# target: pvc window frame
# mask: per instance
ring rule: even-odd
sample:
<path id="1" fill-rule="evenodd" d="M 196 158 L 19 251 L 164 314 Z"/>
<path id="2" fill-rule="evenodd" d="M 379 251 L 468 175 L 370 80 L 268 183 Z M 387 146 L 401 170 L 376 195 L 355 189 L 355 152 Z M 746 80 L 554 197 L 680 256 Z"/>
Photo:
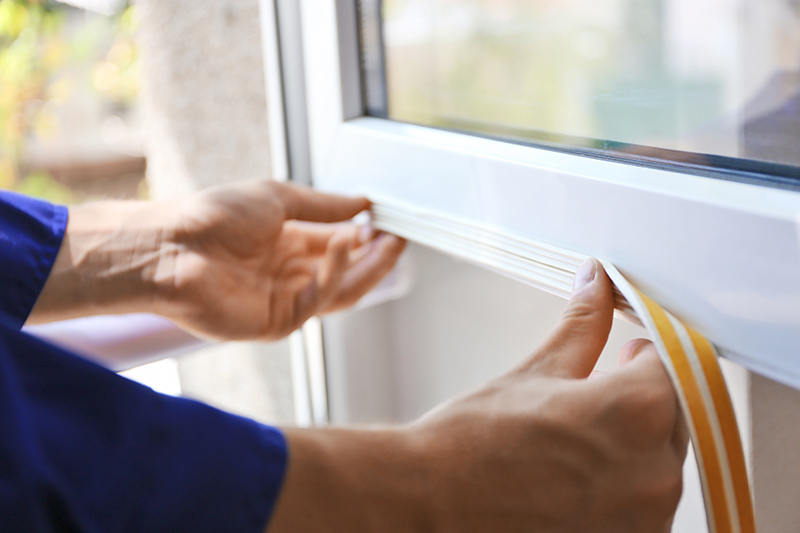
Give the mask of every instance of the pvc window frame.
<path id="1" fill-rule="evenodd" d="M 655 168 L 576 155 L 364 116 L 358 43 L 356 0 L 300 0 L 304 94 L 307 108 L 308 154 L 314 186 L 327 191 L 366 195 L 375 200 L 422 209 L 506 234 L 520 236 L 611 261 L 639 288 L 713 341 L 723 356 L 772 379 L 800 389 L 800 192 L 694 175 L 667 167 Z"/>

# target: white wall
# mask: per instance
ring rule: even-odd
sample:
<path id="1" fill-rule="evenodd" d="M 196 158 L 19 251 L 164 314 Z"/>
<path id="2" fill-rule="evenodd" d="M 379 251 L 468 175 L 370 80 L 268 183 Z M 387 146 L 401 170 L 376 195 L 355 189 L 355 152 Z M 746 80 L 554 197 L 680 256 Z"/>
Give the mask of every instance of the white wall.
<path id="1" fill-rule="evenodd" d="M 753 482 L 758 530 L 763 533 L 800 531 L 800 392 L 753 373 L 751 380 L 752 438 L 753 442 L 752 463 Z"/>
<path id="2" fill-rule="evenodd" d="M 409 293 L 401 299 L 373 308 L 347 313 L 325 319 L 325 345 L 329 371 L 332 418 L 333 422 L 368 422 L 378 420 L 408 421 L 420 415 L 443 400 L 476 386 L 510 368 L 532 352 L 552 328 L 566 305 L 566 301 L 521 283 L 423 247 L 411 245 L 410 249 L 413 284 Z M 644 329 L 616 319 L 614 329 L 598 368 L 611 369 L 616 363 L 616 354 L 624 343 L 633 338 L 647 336 Z"/>

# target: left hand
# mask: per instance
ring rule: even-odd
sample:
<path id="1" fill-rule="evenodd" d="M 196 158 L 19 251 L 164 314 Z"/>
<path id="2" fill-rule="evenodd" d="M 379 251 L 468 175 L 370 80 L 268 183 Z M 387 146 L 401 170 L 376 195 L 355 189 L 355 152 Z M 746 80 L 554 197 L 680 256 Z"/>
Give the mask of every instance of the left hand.
<path id="1" fill-rule="evenodd" d="M 355 303 L 391 270 L 404 248 L 404 240 L 345 222 L 371 205 L 368 200 L 319 193 L 305 188 L 269 181 L 251 181 L 204 190 L 177 202 L 97 202 L 70 208 L 67 230 L 53 268 L 29 318 L 31 324 L 90 315 L 144 312 L 161 314 L 200 337 L 223 340 L 274 340 L 288 335 L 313 315 L 337 311 Z"/>
<path id="2" fill-rule="evenodd" d="M 298 328 L 311 316 L 337 311 L 355 303 L 390 271 L 404 248 L 404 241 L 392 235 L 372 232 L 369 228 L 343 222 L 369 207 L 368 199 L 336 196 L 277 182 L 255 181 L 202 191 L 178 205 L 176 230 L 171 238 L 175 246 L 173 311 L 170 318 L 183 327 L 202 336 L 223 339 L 278 339 Z"/>

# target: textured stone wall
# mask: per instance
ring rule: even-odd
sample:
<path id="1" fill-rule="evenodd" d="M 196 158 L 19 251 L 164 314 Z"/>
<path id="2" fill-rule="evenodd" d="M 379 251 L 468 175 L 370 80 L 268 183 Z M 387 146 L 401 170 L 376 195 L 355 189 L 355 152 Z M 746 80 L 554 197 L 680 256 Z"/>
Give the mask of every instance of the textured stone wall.
<path id="1" fill-rule="evenodd" d="M 251 177 L 267 177 L 270 172 L 268 131 L 258 6 L 258 0 L 139 0 L 137 4 L 141 20 L 140 41 L 143 57 L 145 118 L 147 127 L 148 178 L 153 196 L 157 198 L 175 197 L 209 185 Z"/>
<path id="2" fill-rule="evenodd" d="M 270 177 L 270 165 L 267 114 L 258 7 L 258 0 L 137 0 L 141 24 L 139 40 L 142 53 L 143 99 L 146 133 L 147 177 L 152 199 L 176 198 L 209 186 L 254 177 Z M 222 408 L 271 423 L 292 423 L 293 413 L 288 342 L 269 343 L 228 343 L 205 349 L 180 359 L 178 365 L 184 395 L 200 399 Z"/>

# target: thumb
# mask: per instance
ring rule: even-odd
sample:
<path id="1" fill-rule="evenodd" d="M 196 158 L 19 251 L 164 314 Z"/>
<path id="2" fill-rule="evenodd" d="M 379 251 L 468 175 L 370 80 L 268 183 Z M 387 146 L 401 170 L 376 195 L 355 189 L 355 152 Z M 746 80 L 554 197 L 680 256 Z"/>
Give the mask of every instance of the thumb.
<path id="1" fill-rule="evenodd" d="M 294 219 L 315 222 L 338 222 L 348 220 L 371 206 L 370 201 L 364 197 L 353 198 L 332 194 L 322 193 L 309 188 L 283 183 L 275 186 L 279 198 L 281 199 L 286 210 L 286 219 Z"/>
<path id="2" fill-rule="evenodd" d="M 583 378 L 588 377 L 604 347 L 612 325 L 614 304 L 613 287 L 600 262 L 595 259 L 589 259 L 578 269 L 573 285 L 573 294 L 557 325 L 524 366 L 539 374 L 568 378 Z"/>

